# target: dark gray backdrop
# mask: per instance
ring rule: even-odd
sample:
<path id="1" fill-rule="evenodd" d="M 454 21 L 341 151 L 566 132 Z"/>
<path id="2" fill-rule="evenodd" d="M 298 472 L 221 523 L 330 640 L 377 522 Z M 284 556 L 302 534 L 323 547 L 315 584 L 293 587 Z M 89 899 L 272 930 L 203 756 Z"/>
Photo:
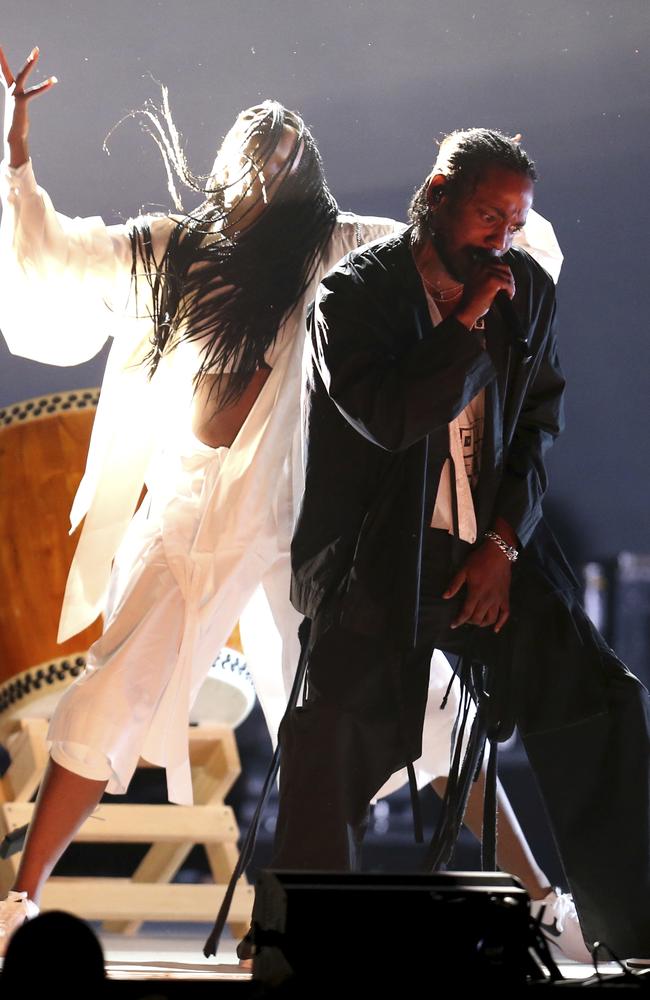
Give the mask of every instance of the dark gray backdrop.
<path id="1" fill-rule="evenodd" d="M 301 111 L 317 136 L 331 185 L 343 208 L 403 218 L 410 192 L 431 167 L 434 136 L 455 127 L 481 124 L 521 132 L 540 169 L 536 206 L 553 221 L 566 256 L 560 289 L 562 359 L 569 379 L 566 432 L 551 457 L 550 513 L 574 560 L 647 548 L 648 486 L 646 430 L 647 313 L 648 166 L 647 99 L 650 4 L 645 0 L 406 0 L 399 5 L 390 0 L 178 0 L 86 0 L 26 0 L 3 10 L 0 41 L 14 65 L 38 42 L 42 51 L 41 75 L 57 74 L 60 85 L 33 105 L 32 151 L 38 177 L 60 211 L 73 215 L 100 215 L 113 223 L 147 206 L 168 206 L 163 170 L 152 144 L 129 122 L 112 137 L 110 158 L 102 150 L 102 139 L 116 119 L 157 92 L 154 79 L 169 84 L 175 116 L 186 137 L 194 169 L 208 171 L 215 148 L 238 110 L 270 95 Z M 0 406 L 47 391 L 99 384 L 105 354 L 75 369 L 55 369 L 11 357 L 0 343 Z"/>

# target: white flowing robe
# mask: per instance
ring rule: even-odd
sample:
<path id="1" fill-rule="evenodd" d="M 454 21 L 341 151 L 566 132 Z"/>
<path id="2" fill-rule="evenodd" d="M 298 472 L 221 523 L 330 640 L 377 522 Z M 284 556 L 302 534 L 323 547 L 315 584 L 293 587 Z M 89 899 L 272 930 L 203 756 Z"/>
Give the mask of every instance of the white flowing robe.
<path id="1" fill-rule="evenodd" d="M 144 482 L 154 497 L 172 487 L 160 481 L 160 452 L 183 454 L 191 424 L 193 352 L 178 350 L 165 355 L 151 381 L 142 362 L 149 349 L 152 328 L 144 282 L 139 282 L 137 302 L 132 283 L 131 225 L 106 226 L 100 218 L 70 219 L 56 212 L 47 194 L 36 184 L 30 161 L 16 170 L 0 166 L 3 213 L 0 229 L 0 326 L 12 353 L 50 364 L 73 365 L 94 357 L 109 336 L 113 338 L 93 429 L 86 469 L 71 510 L 71 531 L 86 518 L 68 578 L 59 627 L 60 642 L 86 627 L 105 609 L 113 561 L 127 534 Z M 122 792 L 140 755 L 166 768 L 170 800 L 185 803 L 193 801 L 187 754 L 187 714 L 207 669 L 241 615 L 244 647 L 271 734 L 275 738 L 297 660 L 296 626 L 299 618 L 289 603 L 289 543 L 302 485 L 299 407 L 306 308 L 322 275 L 346 253 L 361 244 L 404 228 L 391 220 L 341 214 L 309 290 L 280 330 L 270 375 L 231 448 L 223 451 L 185 531 L 173 531 L 171 516 L 159 518 L 166 577 L 178 591 L 183 608 L 177 636 L 170 634 L 174 657 L 160 693 L 144 693 L 137 661 L 119 698 L 108 684 L 113 717 L 104 739 L 125 739 L 139 695 L 152 701 L 139 744 L 130 746 L 107 789 Z M 432 665 L 431 695 L 423 739 L 423 757 L 416 767 L 419 785 L 447 771 L 450 734 L 458 697 L 452 697 L 444 713 L 437 708 L 452 673 L 444 657 L 436 651 Z M 536 215 L 520 240 L 550 271 L 561 259 L 551 226 Z M 73 691 L 94 678 L 82 677 L 64 697 L 65 708 L 52 719 L 50 739 L 76 738 L 80 714 Z M 118 584 L 118 560 L 111 603 L 114 612 L 146 550 L 138 550 L 134 559 L 122 557 L 126 570 Z M 149 220 L 156 259 L 160 260 L 175 222 L 166 217 Z M 383 794 L 399 786 L 406 776 L 394 775 Z M 93 730 L 91 736 L 110 759 L 111 754 Z M 268 582 L 265 604 L 257 583 Z M 107 711 L 102 705 L 97 715 L 97 727 Z M 140 531 L 137 517 L 130 534 Z"/>

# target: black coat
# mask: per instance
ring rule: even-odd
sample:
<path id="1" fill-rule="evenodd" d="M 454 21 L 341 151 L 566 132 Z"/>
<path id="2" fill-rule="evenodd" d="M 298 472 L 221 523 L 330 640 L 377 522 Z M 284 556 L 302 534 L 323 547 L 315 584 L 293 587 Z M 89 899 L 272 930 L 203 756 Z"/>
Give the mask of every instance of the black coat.
<path id="1" fill-rule="evenodd" d="M 478 490 L 475 501 L 479 541 L 496 516 L 504 517 L 525 547 L 540 523 L 542 498 L 547 486 L 544 453 L 561 429 L 564 380 L 557 357 L 554 282 L 524 250 L 511 250 L 507 257 L 516 281 L 515 309 L 528 336 L 531 357 L 527 362 L 515 346 L 499 311 L 494 306 L 485 319 L 486 350 L 478 336 L 450 316 L 434 329 L 412 255 L 410 232 L 376 242 L 348 256 L 322 281 L 309 326 L 312 350 L 308 367 L 304 415 L 307 445 L 305 491 L 292 544 L 292 601 L 305 616 L 334 615 L 347 627 L 373 635 L 390 634 L 408 648 L 415 640 L 426 481 L 435 488 L 449 452 L 448 425 L 481 389 L 485 389 L 485 428 Z"/>

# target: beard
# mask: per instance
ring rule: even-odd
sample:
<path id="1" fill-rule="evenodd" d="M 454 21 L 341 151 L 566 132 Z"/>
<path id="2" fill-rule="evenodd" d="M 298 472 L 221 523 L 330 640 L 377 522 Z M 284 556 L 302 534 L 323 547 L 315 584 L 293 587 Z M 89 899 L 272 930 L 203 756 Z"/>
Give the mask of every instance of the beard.
<path id="1" fill-rule="evenodd" d="M 451 278 L 460 283 L 465 282 L 474 263 L 473 248 L 467 248 L 454 252 L 449 249 L 444 234 L 439 231 L 431 231 L 431 238 L 438 257 Z"/>

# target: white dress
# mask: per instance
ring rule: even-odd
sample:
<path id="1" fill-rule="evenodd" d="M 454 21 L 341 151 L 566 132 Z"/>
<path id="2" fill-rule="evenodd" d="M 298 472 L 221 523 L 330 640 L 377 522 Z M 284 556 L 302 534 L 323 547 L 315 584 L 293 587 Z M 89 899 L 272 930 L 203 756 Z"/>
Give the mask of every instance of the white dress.
<path id="1" fill-rule="evenodd" d="M 108 781 L 107 792 L 125 792 L 140 756 L 166 769 L 169 801 L 190 805 L 192 797 L 188 755 L 188 713 L 211 664 L 239 619 L 244 651 L 273 740 L 277 733 L 298 659 L 298 613 L 289 605 L 289 544 L 302 485 L 299 408 L 305 313 L 320 277 L 347 252 L 362 243 L 404 228 L 391 220 L 341 214 L 311 287 L 280 331 L 270 375 L 231 448 L 210 449 L 191 434 L 190 408 L 194 363 L 191 351 L 174 351 L 163 358 L 151 382 L 141 362 L 148 349 L 151 325 L 140 281 L 137 308 L 132 288 L 130 226 L 107 226 L 98 218 L 72 220 L 55 212 L 48 195 L 36 185 L 30 162 L 15 170 L 1 165 L 0 273 L 3 279 L 0 325 L 12 353 L 52 364 L 73 365 L 93 357 L 109 335 L 113 337 L 84 475 L 71 510 L 72 528 L 86 517 L 67 583 L 58 636 L 61 640 L 75 634 L 105 612 L 104 634 L 89 650 L 87 669 L 62 697 L 47 732 L 53 758 L 78 774 Z M 451 732 L 458 702 L 456 687 L 444 711 L 438 709 L 452 673 L 442 653 L 434 653 L 421 760 L 416 765 L 419 785 L 448 771 Z M 150 220 L 156 256 L 160 259 L 174 224 L 168 217 Z M 551 227 L 537 216 L 538 243 L 558 259 Z M 405 774 L 394 775 L 382 795 L 403 783 Z M 134 514 L 144 481 L 149 489 L 144 505 Z"/>

